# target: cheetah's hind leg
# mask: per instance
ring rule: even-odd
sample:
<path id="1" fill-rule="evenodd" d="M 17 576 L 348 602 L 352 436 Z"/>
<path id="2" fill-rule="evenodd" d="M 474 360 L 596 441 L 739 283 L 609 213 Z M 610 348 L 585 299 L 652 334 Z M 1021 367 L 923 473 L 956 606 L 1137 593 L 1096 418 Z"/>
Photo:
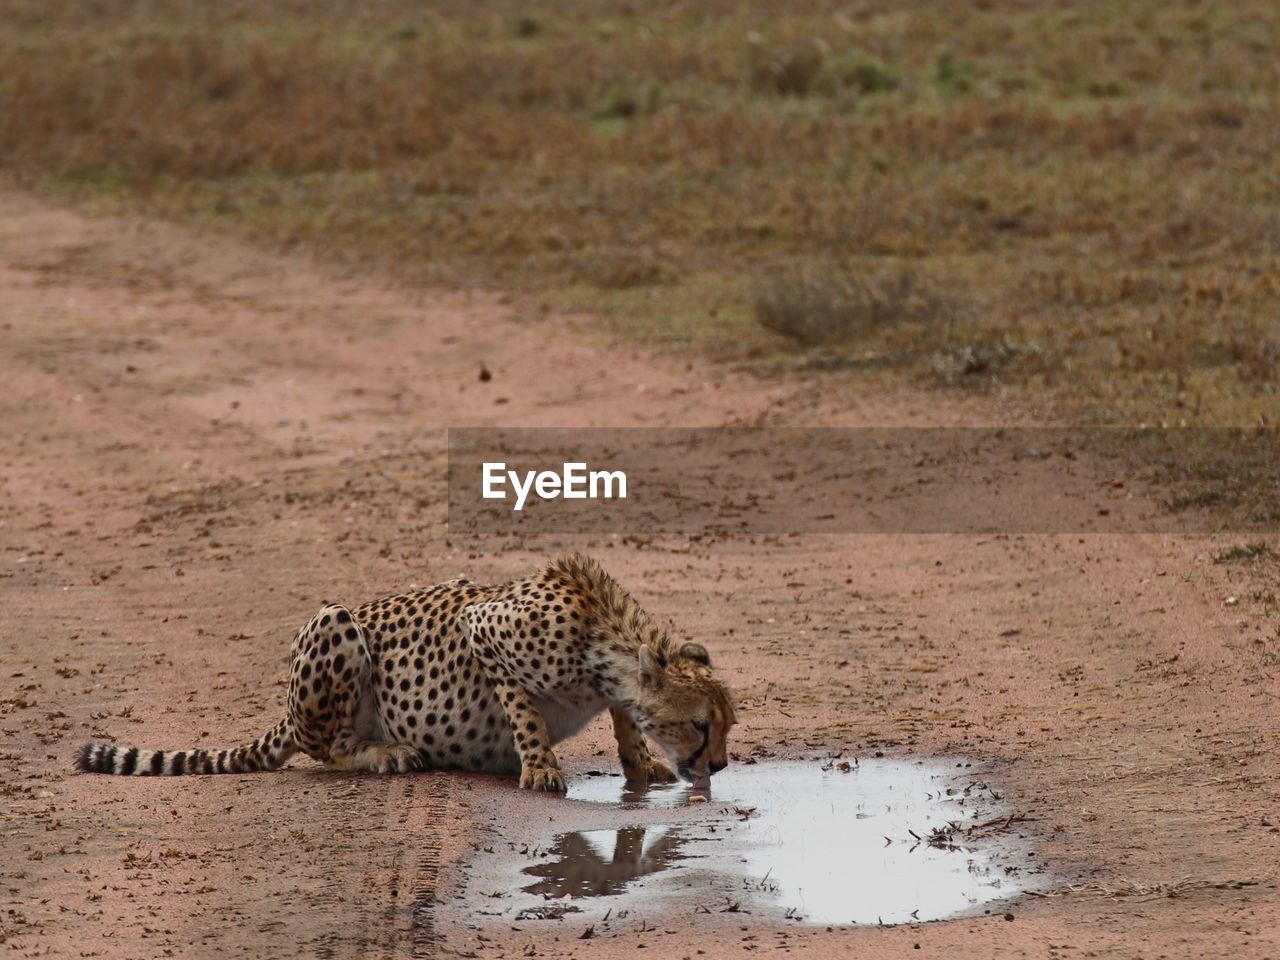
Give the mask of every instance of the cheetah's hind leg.
<path id="1" fill-rule="evenodd" d="M 323 607 L 296 636 L 292 648 L 288 703 L 299 746 L 310 756 L 342 770 L 400 774 L 424 768 L 421 751 L 411 744 L 386 741 L 379 722 L 372 678 L 373 666 L 362 628 L 342 605 L 330 604 Z"/>

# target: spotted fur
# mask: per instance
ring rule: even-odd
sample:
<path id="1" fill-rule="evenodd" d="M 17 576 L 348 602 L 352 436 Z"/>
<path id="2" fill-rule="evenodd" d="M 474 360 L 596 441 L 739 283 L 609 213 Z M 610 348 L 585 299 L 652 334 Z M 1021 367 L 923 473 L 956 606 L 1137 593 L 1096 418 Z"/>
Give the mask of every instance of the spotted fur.
<path id="1" fill-rule="evenodd" d="M 135 775 L 237 773 L 278 768 L 299 751 L 339 769 L 392 772 L 447 768 L 519 773 L 521 787 L 560 792 L 566 787 L 553 747 L 607 708 L 611 715 L 623 769 L 629 780 L 651 782 L 709 775 L 727 764 L 727 735 L 736 718 L 729 691 L 713 674 L 706 649 L 692 642 L 679 647 L 597 563 L 578 554 L 560 558 L 528 578 L 488 587 L 459 579 L 351 608 L 327 603 L 299 632 L 292 644 L 287 716 L 256 741 L 225 750 L 155 751 L 90 742 L 77 751 L 74 767 L 83 772 Z M 650 755 L 646 734 L 662 747 L 666 761 Z"/>

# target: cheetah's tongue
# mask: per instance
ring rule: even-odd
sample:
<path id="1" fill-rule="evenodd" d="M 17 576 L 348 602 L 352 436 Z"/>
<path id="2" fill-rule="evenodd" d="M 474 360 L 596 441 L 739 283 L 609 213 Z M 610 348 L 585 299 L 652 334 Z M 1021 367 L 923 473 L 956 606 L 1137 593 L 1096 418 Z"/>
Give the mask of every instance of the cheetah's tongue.
<path id="1" fill-rule="evenodd" d="M 694 777 L 692 784 L 692 788 L 695 790 L 710 790 L 710 775 L 699 775 Z"/>

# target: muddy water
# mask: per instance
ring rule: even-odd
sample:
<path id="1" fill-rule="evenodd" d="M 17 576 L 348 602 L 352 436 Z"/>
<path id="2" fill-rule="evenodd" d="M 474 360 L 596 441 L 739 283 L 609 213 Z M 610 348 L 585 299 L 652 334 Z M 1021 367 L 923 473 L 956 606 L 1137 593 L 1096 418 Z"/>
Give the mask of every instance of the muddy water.
<path id="1" fill-rule="evenodd" d="M 715 777 L 710 792 L 700 795 L 685 785 L 629 790 L 618 776 L 577 777 L 570 782 L 569 801 L 553 819 L 559 830 L 510 860 L 495 878 L 512 888 L 509 910 L 603 909 L 626 910 L 660 907 L 666 898 L 688 906 L 691 889 L 704 901 L 701 910 L 751 911 L 756 917 L 826 924 L 909 923 L 990 911 L 1028 889 L 1044 887 L 1031 839 L 1003 823 L 1009 812 L 1002 795 L 963 763 L 874 759 L 855 764 L 787 762 L 734 766 Z"/>

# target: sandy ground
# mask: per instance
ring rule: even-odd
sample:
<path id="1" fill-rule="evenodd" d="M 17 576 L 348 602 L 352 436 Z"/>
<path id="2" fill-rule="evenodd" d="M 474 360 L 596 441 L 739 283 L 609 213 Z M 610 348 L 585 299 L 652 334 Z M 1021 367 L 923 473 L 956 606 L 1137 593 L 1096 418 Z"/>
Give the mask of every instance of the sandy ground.
<path id="1" fill-rule="evenodd" d="M 0 941 L 11 956 L 623 956 L 724 956 L 781 950 L 802 956 L 1279 956 L 1275 630 L 1253 593 L 1269 587 L 1260 570 L 1212 564 L 1213 551 L 1239 540 L 1145 536 L 767 536 L 730 542 L 553 537 L 522 541 L 451 537 L 445 527 L 444 427 L 483 424 L 857 424 L 1001 422 L 1016 412 L 932 394 L 859 395 L 854 387 L 765 381 L 592 340 L 571 317 L 522 318 L 498 298 L 427 292 L 153 224 L 91 219 L 12 193 L 0 195 L 0 599 Z M 433 774 L 393 779 L 326 774 L 304 758 L 274 775 L 149 779 L 73 776 L 68 759 L 82 739 L 104 735 L 146 746 L 231 745 L 258 734 L 281 713 L 289 637 L 324 599 L 351 601 L 448 577 L 507 578 L 566 546 L 591 550 L 656 613 L 708 646 L 742 701 L 735 757 L 961 753 L 985 760 L 1041 840 L 1037 853 L 1060 880 L 1057 895 L 1017 902 L 1013 916 L 884 929 L 772 928 L 681 908 L 612 923 L 585 942 L 568 922 L 488 926 L 454 898 L 468 853 L 493 822 L 557 816 L 557 799 L 519 794 L 500 779 Z M 599 724 L 561 751 L 573 770 L 612 754 Z"/>

